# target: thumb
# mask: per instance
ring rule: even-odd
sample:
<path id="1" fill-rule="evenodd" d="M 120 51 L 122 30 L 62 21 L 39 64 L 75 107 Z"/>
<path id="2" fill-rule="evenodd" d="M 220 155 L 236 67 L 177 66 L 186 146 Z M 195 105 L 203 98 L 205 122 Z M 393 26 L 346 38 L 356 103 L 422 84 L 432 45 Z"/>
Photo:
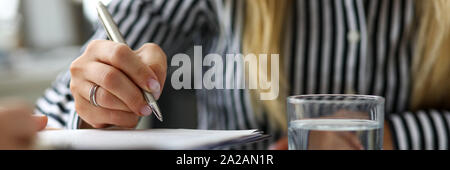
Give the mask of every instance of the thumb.
<path id="1" fill-rule="evenodd" d="M 36 127 L 38 131 L 44 130 L 47 124 L 48 120 L 47 116 L 43 115 L 33 115 L 32 118 L 33 116 L 33 120 L 35 123 Z"/>

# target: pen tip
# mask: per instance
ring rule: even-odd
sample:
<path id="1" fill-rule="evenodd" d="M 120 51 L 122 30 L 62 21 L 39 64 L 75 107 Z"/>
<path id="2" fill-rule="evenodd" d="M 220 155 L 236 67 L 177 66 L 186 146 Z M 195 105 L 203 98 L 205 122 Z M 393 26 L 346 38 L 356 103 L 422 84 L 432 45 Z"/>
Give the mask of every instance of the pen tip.
<path id="1" fill-rule="evenodd" d="M 148 104 L 152 109 L 152 111 L 155 116 L 159 121 L 163 122 L 163 118 L 161 112 L 157 103 L 156 102 L 156 101 L 153 96 L 149 93 L 144 91 L 144 93 L 143 91 L 144 97 Z"/>
<path id="2" fill-rule="evenodd" d="M 163 122 L 163 118 L 158 106 L 157 105 L 156 103 L 152 103 L 151 106 L 153 113 L 157 119 L 161 122 Z"/>

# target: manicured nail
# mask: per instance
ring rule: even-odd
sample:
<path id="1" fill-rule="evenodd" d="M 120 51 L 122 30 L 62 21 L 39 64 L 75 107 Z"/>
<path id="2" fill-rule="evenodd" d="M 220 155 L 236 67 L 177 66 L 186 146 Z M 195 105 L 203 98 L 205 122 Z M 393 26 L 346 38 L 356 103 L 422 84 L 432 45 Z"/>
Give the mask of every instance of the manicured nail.
<path id="1" fill-rule="evenodd" d="M 39 118 L 43 117 L 46 117 L 46 115 L 40 114 L 34 114 L 31 116 L 36 117 L 41 117 Z"/>
<path id="2" fill-rule="evenodd" d="M 161 93 L 160 88 L 161 87 L 159 83 L 159 82 L 154 79 L 150 79 L 148 82 L 148 86 L 151 91 L 152 94 L 155 99 L 158 99 L 159 98 Z"/>
<path id="3" fill-rule="evenodd" d="M 143 116 L 148 116 L 152 114 L 152 108 L 151 110 L 150 106 L 147 105 L 143 107 L 142 106 L 141 113 Z"/>

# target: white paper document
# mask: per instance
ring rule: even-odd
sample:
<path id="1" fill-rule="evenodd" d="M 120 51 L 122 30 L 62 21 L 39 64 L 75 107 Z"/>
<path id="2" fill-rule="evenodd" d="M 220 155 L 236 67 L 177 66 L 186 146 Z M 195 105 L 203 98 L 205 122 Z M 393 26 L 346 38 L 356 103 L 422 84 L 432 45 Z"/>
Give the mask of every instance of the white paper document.
<path id="1" fill-rule="evenodd" d="M 179 129 L 151 129 L 147 130 L 47 130 L 38 133 L 38 145 L 58 149 L 116 149 L 150 149 L 173 150 L 218 149 L 219 149 L 231 146 L 254 142 L 267 138 L 269 136 L 263 134 L 257 130 L 201 130 Z"/>

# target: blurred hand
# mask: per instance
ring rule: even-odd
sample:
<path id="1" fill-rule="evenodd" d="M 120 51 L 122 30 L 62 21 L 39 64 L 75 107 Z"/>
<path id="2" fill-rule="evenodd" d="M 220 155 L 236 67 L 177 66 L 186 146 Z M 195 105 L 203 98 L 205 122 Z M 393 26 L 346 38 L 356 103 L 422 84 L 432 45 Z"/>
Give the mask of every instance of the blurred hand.
<path id="1" fill-rule="evenodd" d="M 31 149 L 37 131 L 42 130 L 46 127 L 47 121 L 47 116 L 32 116 L 32 109 L 26 105 L 20 104 L 8 104 L 6 108 L 0 106 L 0 150 L 9 149 Z"/>
<path id="2" fill-rule="evenodd" d="M 308 149 L 313 150 L 337 150 L 341 149 L 348 150 L 358 150 L 363 149 L 362 146 L 353 134 L 346 132 L 310 132 L 310 140 L 309 144 Z M 393 144 L 391 132 L 387 121 L 385 121 L 384 126 L 383 149 L 386 150 L 393 150 Z M 268 148 L 274 150 L 288 150 L 288 137 L 284 137 Z M 345 112 L 341 111 L 336 115 L 341 116 L 341 114 L 347 114 L 350 112 Z M 360 117 L 363 118 L 368 118 L 366 117 Z M 354 114 L 357 115 L 359 114 Z"/>
<path id="3" fill-rule="evenodd" d="M 364 149 L 364 148 L 357 137 L 353 132 L 331 131 L 310 131 L 308 138 L 308 150 L 360 150 Z M 363 113 L 344 110 L 339 110 L 335 114 L 327 116 L 321 117 L 319 119 L 343 119 L 347 118 L 356 119 L 368 119 L 367 113 Z M 277 150 L 288 150 L 288 138 L 286 137 L 281 139 L 276 143 L 270 147 L 270 149 Z"/>
<path id="4" fill-rule="evenodd" d="M 140 116 L 148 116 L 153 112 L 147 104 L 141 92 L 141 88 L 153 94 L 153 96 L 158 100 L 165 82 L 167 65 L 166 56 L 162 49 L 158 45 L 152 44 L 145 44 L 138 51 L 133 51 L 126 45 L 105 40 L 97 40 L 91 42 L 87 47 L 86 51 L 76 60 L 71 65 L 70 70 L 72 78 L 70 88 L 75 100 L 75 107 L 77 112 L 84 122 L 95 128 L 103 128 L 112 125 L 127 128 L 135 128 L 138 122 Z M 89 95 L 90 88 L 96 84 L 99 87 L 96 93 L 96 101 L 100 107 L 95 107 L 89 103 L 90 96 Z"/>
<path id="5" fill-rule="evenodd" d="M 309 137 L 308 150 L 363 150 L 364 148 L 354 133 L 355 132 L 349 132 L 329 131 L 312 131 L 314 132 L 310 132 Z"/>
<path id="6" fill-rule="evenodd" d="M 312 131 L 309 133 L 308 150 L 360 150 L 364 149 L 360 142 L 354 134 L 350 132 L 317 131 Z M 270 147 L 271 150 L 288 150 L 288 138 L 286 137 L 281 139 L 275 144 Z"/>

